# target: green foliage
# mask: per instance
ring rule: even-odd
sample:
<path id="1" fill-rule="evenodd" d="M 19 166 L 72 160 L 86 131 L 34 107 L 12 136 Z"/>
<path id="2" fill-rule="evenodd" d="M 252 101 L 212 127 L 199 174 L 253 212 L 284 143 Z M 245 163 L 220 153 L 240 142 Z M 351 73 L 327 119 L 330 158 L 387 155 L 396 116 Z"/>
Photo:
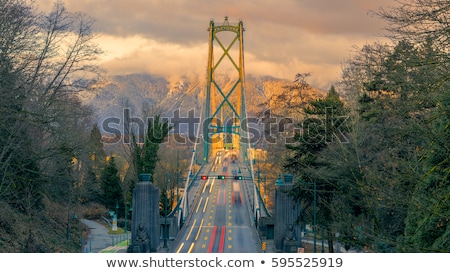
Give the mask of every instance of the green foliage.
<path id="1" fill-rule="evenodd" d="M 166 191 L 164 190 L 163 190 L 160 195 L 160 200 L 159 204 L 160 216 L 164 216 L 172 211 L 173 203 L 173 199 L 169 197 Z"/>
<path id="2" fill-rule="evenodd" d="M 362 78 L 345 78 L 348 90 L 358 90 L 352 115 L 341 128 L 347 141 L 328 141 L 337 134 L 327 128 L 335 128 L 336 121 L 327 118 L 346 114 L 346 108 L 341 108 L 342 102 L 336 99 L 335 90 L 330 90 L 326 98 L 312 102 L 305 109 L 307 117 L 301 125 L 303 130 L 308 129 L 308 134 L 303 133 L 296 136 L 297 143 L 288 147 L 292 154 L 287 159 L 285 167 L 297 175 L 298 181 L 290 195 L 303 202 L 304 218 L 310 219 L 312 198 L 311 181 L 316 181 L 317 185 L 319 223 L 325 224 L 341 233 L 341 239 L 347 246 L 356 248 L 369 247 L 378 252 L 449 252 L 450 187 L 449 183 L 450 163 L 449 131 L 450 127 L 449 78 L 450 65 L 448 54 L 440 50 L 433 39 L 425 39 L 416 44 L 409 40 L 400 40 L 389 50 L 376 51 L 378 59 L 374 58 L 374 52 L 365 47 L 361 54 L 352 65 L 353 73 L 345 76 Z M 327 115 L 332 108 L 338 115 Z M 370 60 L 368 64 L 360 62 Z"/>
<path id="3" fill-rule="evenodd" d="M 316 159 L 318 153 L 324 149 L 328 144 L 334 141 L 343 141 L 343 134 L 347 130 L 345 123 L 346 117 L 343 116 L 347 112 L 333 85 L 324 99 L 318 99 L 312 102 L 303 110 L 306 114 L 306 118 L 298 125 L 302 130 L 294 136 L 296 142 L 295 145 L 287 145 L 287 148 L 293 152 L 293 156 L 288 158 L 284 167 L 290 171 L 303 172 L 302 168 L 306 168 L 314 165 L 318 163 Z"/>
<path id="4" fill-rule="evenodd" d="M 111 210 L 115 210 L 116 206 L 116 202 L 118 202 L 120 207 L 123 207 L 123 197 L 121 184 L 121 180 L 118 173 L 118 170 L 115 163 L 114 157 L 111 156 L 106 166 L 101 175 L 101 191 L 102 201 L 105 206 Z"/>
<path id="5" fill-rule="evenodd" d="M 129 184 L 126 198 L 130 198 L 136 183 L 139 179 L 138 175 L 144 173 L 152 174 L 151 179 L 153 181 L 155 169 L 159 160 L 158 153 L 160 145 L 167 137 L 169 132 L 172 128 L 169 125 L 168 121 L 163 121 L 160 115 L 158 114 L 148 120 L 147 129 L 144 142 L 143 144 L 137 142 L 136 137 L 132 134 L 132 141 L 130 145 L 130 160 L 133 167 L 129 169 L 126 174 L 126 178 Z"/>
<path id="6" fill-rule="evenodd" d="M 326 175 L 330 167 L 329 162 L 323 159 L 323 153 L 327 147 L 335 142 L 340 143 L 345 140 L 345 134 L 348 129 L 345 123 L 347 110 L 333 86 L 332 86 L 324 99 L 318 99 L 312 102 L 305 108 L 306 118 L 300 125 L 303 133 L 295 135 L 296 145 L 286 145 L 291 152 L 291 156 L 287 157 L 284 167 L 291 172 L 298 178 L 289 194 L 296 200 L 303 203 L 302 214 L 303 221 L 312 221 L 313 217 L 314 193 L 316 196 L 317 216 L 318 224 L 327 230 L 327 234 L 331 234 L 331 228 L 333 224 L 332 201 L 338 186 L 335 182 Z M 331 236 L 328 240 L 332 240 Z"/>
<path id="7" fill-rule="evenodd" d="M 167 137 L 169 132 L 172 128 L 169 126 L 168 121 L 162 122 L 160 115 L 156 115 L 153 119 L 149 119 L 145 141 L 141 151 L 140 157 L 138 159 L 138 167 L 139 173 L 148 173 L 152 174 L 152 179 L 158 160 L 158 154 L 159 146 Z M 169 198 L 167 194 L 166 189 L 163 189 L 160 198 L 160 213 L 162 216 L 171 211 L 171 207 L 173 200 Z"/>
<path id="8" fill-rule="evenodd" d="M 430 120 L 432 124 L 431 128 L 426 135 L 430 140 L 422 160 L 424 164 L 424 174 L 417 183 L 414 190 L 407 215 L 403 248 L 407 251 L 446 252 L 450 251 L 450 151 L 450 145 L 448 141 L 450 138 L 450 92 L 442 92 L 440 103 L 435 110 Z"/>
<path id="9" fill-rule="evenodd" d="M 318 164 L 317 155 L 321 151 L 330 143 L 334 141 L 341 141 L 346 129 L 345 122 L 346 118 L 342 116 L 347 112 L 333 85 L 324 99 L 318 99 L 312 102 L 305 108 L 306 118 L 298 125 L 302 130 L 294 136 L 296 143 L 295 145 L 287 145 L 287 148 L 293 152 L 293 156 L 287 159 L 285 166 L 288 170 L 304 173 L 301 169 Z"/>
<path id="10" fill-rule="evenodd" d="M 85 202 L 93 201 L 97 201 L 101 199 L 100 188 L 100 177 L 102 172 L 106 165 L 106 156 L 105 152 L 103 148 L 102 137 L 99 129 L 96 123 L 91 130 L 87 144 L 86 150 L 87 154 L 84 165 L 86 174 L 83 184 L 84 184 L 84 190 L 82 194 L 82 201 Z"/>
<path id="11" fill-rule="evenodd" d="M 147 131 L 145 139 L 144 144 L 140 152 L 140 155 L 137 160 L 138 164 L 138 173 L 148 173 L 153 174 L 158 160 L 158 154 L 159 146 L 164 140 L 167 136 L 171 128 L 168 123 L 168 121 L 162 122 L 160 115 L 156 115 L 156 116 L 148 121 Z"/>
<path id="12" fill-rule="evenodd" d="M 367 78 L 364 85 L 366 90 L 359 97 L 356 112 L 349 137 L 351 144 L 338 147 L 329 146 L 325 154 L 328 162 L 334 165 L 329 171 L 336 173 L 336 179 L 340 180 L 340 202 L 335 201 L 345 213 L 335 211 L 336 219 L 348 242 L 357 245 L 356 241 L 351 240 L 354 230 L 347 228 L 357 223 L 367 226 L 362 234 L 366 244 L 378 252 L 416 251 L 425 252 L 448 251 L 449 203 L 449 191 L 447 163 L 449 159 L 448 134 L 448 68 L 449 62 L 442 58 L 445 54 L 437 50 L 432 41 L 428 39 L 421 44 L 401 41 L 381 58 L 380 67 Z"/>
<path id="13" fill-rule="evenodd" d="M 92 162 L 92 167 L 95 173 L 97 173 L 102 169 L 105 164 L 106 159 L 106 155 L 103 146 L 101 133 L 96 123 L 95 123 L 92 128 L 90 134 L 88 142 L 88 150 L 90 158 Z"/>

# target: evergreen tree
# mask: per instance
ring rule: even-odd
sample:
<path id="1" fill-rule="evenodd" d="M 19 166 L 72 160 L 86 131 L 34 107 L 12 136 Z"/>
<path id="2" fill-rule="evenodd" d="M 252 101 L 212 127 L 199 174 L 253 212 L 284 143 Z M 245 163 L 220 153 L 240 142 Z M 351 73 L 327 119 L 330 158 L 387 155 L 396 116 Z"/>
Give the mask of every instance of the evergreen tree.
<path id="1" fill-rule="evenodd" d="M 131 193 L 135 187 L 139 174 L 146 173 L 152 174 L 151 178 L 153 181 L 154 175 L 154 171 L 158 161 L 158 152 L 160 144 L 166 139 L 171 128 L 168 121 L 163 122 L 160 115 L 155 115 L 155 117 L 148 120 L 147 131 L 143 145 L 137 142 L 135 135 L 131 134 L 130 153 L 130 159 L 132 168 L 129 169 L 126 174 L 127 187 L 128 189 L 126 195 L 131 197 Z"/>
<path id="2" fill-rule="evenodd" d="M 446 129 L 445 112 L 445 94 L 449 94 L 444 86 L 448 84 L 448 62 L 444 61 L 445 54 L 439 51 L 432 40 L 428 39 L 422 44 L 413 44 L 403 40 L 398 43 L 380 59 L 380 65 L 374 73 L 357 73 L 368 75 L 364 85 L 365 89 L 358 101 L 357 114 L 353 121 L 351 139 L 353 144 L 340 147 L 333 154 L 335 158 L 328 156 L 329 161 L 334 167 L 330 170 L 350 179 L 339 179 L 348 191 L 342 195 L 345 204 L 340 203 L 350 215 L 340 214 L 340 220 L 350 227 L 356 224 L 366 226 L 362 234 L 363 240 L 354 241 L 355 229 L 346 227 L 344 237 L 353 244 L 361 243 L 371 246 L 376 252 L 407 251 L 430 251 L 434 247 L 434 251 L 445 249 L 442 238 L 447 224 L 445 212 L 445 197 L 433 191 L 438 188 L 438 192 L 448 192 L 444 176 L 439 175 L 438 166 L 446 165 L 431 163 L 431 158 L 445 158 L 448 153 L 443 136 Z M 431 246 L 429 242 L 438 242 L 439 245 Z M 438 202 L 430 202 L 437 198 Z"/>
<path id="3" fill-rule="evenodd" d="M 348 129 L 345 124 L 346 117 L 344 116 L 348 111 L 339 97 L 333 85 L 324 99 L 318 99 L 311 102 L 304 110 L 306 117 L 304 121 L 299 125 L 301 129 L 301 133 L 297 133 L 294 138 L 297 142 L 293 145 L 288 144 L 287 148 L 293 152 L 292 156 L 287 158 L 285 168 L 294 172 L 304 172 L 300 169 L 310 167 L 318 163 L 315 160 L 318 153 L 323 150 L 326 146 L 334 141 L 345 141 L 345 133 Z"/>
<path id="4" fill-rule="evenodd" d="M 114 157 L 112 155 L 108 161 L 106 166 L 101 175 L 101 185 L 102 201 L 105 206 L 109 209 L 114 210 L 116 206 L 116 202 L 118 202 L 120 207 L 122 207 L 123 201 L 123 197 L 120 177 L 119 176 Z"/>
<path id="5" fill-rule="evenodd" d="M 448 144 L 450 123 L 449 122 L 449 56 L 448 51 L 449 40 L 448 21 L 440 18 L 448 18 L 449 1 L 423 0 L 415 0 L 407 1 L 399 0 L 400 6 L 389 9 L 381 9 L 377 14 L 389 23 L 390 37 L 400 41 L 405 40 L 414 46 L 416 56 L 409 54 L 399 54 L 390 63 L 401 62 L 408 64 L 408 60 L 405 55 L 417 60 L 414 64 L 410 61 L 408 69 L 399 71 L 405 76 L 401 78 L 394 77 L 395 83 L 403 88 L 405 80 L 412 82 L 404 100 L 391 104 L 388 110 L 404 109 L 403 122 L 389 129 L 408 129 L 407 133 L 400 135 L 399 141 L 391 141 L 389 147 L 401 146 L 403 150 L 399 157 L 390 156 L 386 158 L 395 171 L 399 170 L 402 174 L 389 178 L 390 181 L 397 181 L 398 186 L 403 184 L 410 189 L 410 194 L 403 194 L 402 198 L 407 211 L 406 219 L 402 218 L 405 223 L 404 232 L 397 237 L 398 241 L 403 242 L 403 251 L 440 251 L 449 252 L 449 232 L 450 228 L 449 215 L 450 200 L 449 195 L 449 148 Z M 396 71 L 391 70 L 393 77 Z"/>
<path id="6" fill-rule="evenodd" d="M 425 136 L 429 137 L 429 145 L 425 148 L 426 152 L 423 158 L 424 168 L 424 174 L 415 186 L 414 192 L 409 204 L 408 214 L 406 220 L 404 244 L 403 246 L 405 251 L 418 252 L 448 252 L 450 249 L 450 188 L 450 145 L 449 141 L 450 137 L 450 92 L 446 91 L 439 96 L 441 99 L 431 118 L 432 124 L 431 128 Z"/>
<path id="7" fill-rule="evenodd" d="M 291 196 L 300 203 L 304 203 L 303 214 L 303 220 L 308 219 L 312 221 L 313 214 L 312 211 L 314 198 L 314 194 L 316 194 L 317 215 L 321 227 L 327 229 L 327 235 L 331 246 L 333 236 L 331 228 L 332 228 L 333 220 L 331 210 L 332 199 L 337 186 L 334 181 L 328 179 L 323 170 L 329 168 L 329 164 L 321 155 L 327 146 L 335 142 L 342 142 L 346 141 L 345 134 L 348 129 L 345 123 L 347 110 L 344 105 L 333 85 L 327 94 L 325 98 L 312 101 L 305 109 L 306 119 L 301 123 L 302 133 L 295 135 L 296 144 L 286 146 L 291 152 L 291 156 L 287 157 L 284 167 L 298 178 L 290 192 Z M 316 193 L 314 192 L 313 183 L 316 183 Z"/>
<path id="8" fill-rule="evenodd" d="M 166 122 L 162 122 L 160 115 L 156 115 L 153 119 L 149 119 L 148 123 L 147 132 L 144 144 L 142 148 L 140 156 L 138 160 L 138 173 L 148 173 L 153 174 L 158 160 L 158 154 L 159 146 L 166 138 L 171 128 L 166 120 Z"/>
<path id="9" fill-rule="evenodd" d="M 101 170 L 102 170 L 105 164 L 106 160 L 106 156 L 103 145 L 102 140 L 102 136 L 97 124 L 95 123 L 92 128 L 90 133 L 88 146 L 91 162 L 92 160 L 92 166 L 94 173 L 96 173 L 97 177 L 100 177 Z"/>
<path id="10" fill-rule="evenodd" d="M 149 119 L 145 141 L 138 159 L 138 167 L 139 173 L 148 173 L 152 174 L 152 180 L 154 176 L 154 171 L 156 167 L 158 160 L 158 154 L 159 146 L 166 138 L 171 128 L 166 120 L 166 122 L 162 122 L 160 115 L 156 115 L 153 119 Z M 169 199 L 166 191 L 166 187 L 161 189 L 162 193 L 160 199 L 160 214 L 164 216 L 166 212 L 170 212 L 170 208 L 173 201 Z"/>
<path id="11" fill-rule="evenodd" d="M 84 192 L 83 190 L 84 199 L 87 201 L 96 201 L 101 200 L 100 193 L 100 180 L 101 174 L 106 165 L 106 156 L 103 146 L 101 133 L 96 123 L 91 130 L 89 137 L 87 148 L 88 157 L 85 161 L 84 165 L 86 174 L 84 178 L 83 186 Z"/>

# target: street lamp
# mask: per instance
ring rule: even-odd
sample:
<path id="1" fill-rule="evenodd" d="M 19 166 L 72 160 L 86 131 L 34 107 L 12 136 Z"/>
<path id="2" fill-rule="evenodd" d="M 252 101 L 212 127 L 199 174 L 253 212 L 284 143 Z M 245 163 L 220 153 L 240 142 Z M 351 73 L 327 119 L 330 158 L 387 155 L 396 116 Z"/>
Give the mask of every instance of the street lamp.
<path id="1" fill-rule="evenodd" d="M 266 180 L 267 176 L 265 174 L 264 178 L 263 182 L 264 180 L 264 191 L 263 198 L 265 205 L 266 203 Z"/>
<path id="2" fill-rule="evenodd" d="M 282 186 L 284 184 L 282 180 L 281 181 L 281 177 L 279 174 L 275 184 L 277 186 Z"/>
<path id="3" fill-rule="evenodd" d="M 128 236 L 127 229 L 127 214 L 128 216 L 127 211 L 127 202 L 124 202 L 124 206 L 125 212 L 124 210 L 125 221 L 124 223 L 125 235 L 127 242 L 127 246 L 128 244 L 128 238 L 127 234 Z"/>
<path id="4" fill-rule="evenodd" d="M 125 205 L 125 221 L 124 225 L 125 233 L 127 244 L 128 246 L 128 239 L 129 241 L 128 234 L 128 226 L 127 228 L 128 222 L 128 211 L 132 212 L 132 205 L 130 205 L 129 209 L 128 207 L 128 202 L 125 202 L 124 207 Z"/>
<path id="5" fill-rule="evenodd" d="M 164 214 L 165 214 L 164 221 L 163 237 L 164 243 L 163 247 L 166 248 L 168 247 L 167 242 L 167 215 L 168 197 L 167 191 L 168 183 L 167 175 L 166 173 L 165 186 L 165 197 Z"/>
<path id="6" fill-rule="evenodd" d="M 314 247 L 314 253 L 318 252 L 317 251 L 317 236 L 316 232 L 317 218 L 317 214 L 316 210 L 317 204 L 317 200 L 316 191 L 317 193 L 316 186 L 316 181 L 314 178 L 313 185 L 313 225 L 314 243 L 313 241 Z M 301 181 L 306 184 L 312 184 L 307 182 Z"/>
<path id="7" fill-rule="evenodd" d="M 118 211 L 119 207 L 117 199 L 116 201 L 116 208 L 115 206 L 116 210 L 116 214 L 115 212 L 116 215 L 117 220 L 118 218 Z"/>
<path id="8" fill-rule="evenodd" d="M 69 240 L 70 234 L 70 208 L 68 209 L 67 220 L 67 240 Z M 77 214 L 76 216 L 75 210 L 72 216 L 72 219 L 77 219 Z"/>
<path id="9" fill-rule="evenodd" d="M 128 219 L 127 214 L 128 216 L 127 211 L 127 202 L 124 202 L 124 204 L 125 212 L 124 210 L 125 218 L 124 227 L 125 231 L 125 235 L 127 243 L 128 246 L 128 238 L 127 234 L 128 236 L 127 227 L 127 217 Z"/>
<path id="10" fill-rule="evenodd" d="M 316 243 L 317 239 L 316 232 L 316 224 L 317 220 L 316 213 L 316 181 L 314 178 L 314 182 L 313 199 L 314 201 L 313 206 L 314 224 L 313 228 L 314 234 L 314 253 L 316 253 Z"/>

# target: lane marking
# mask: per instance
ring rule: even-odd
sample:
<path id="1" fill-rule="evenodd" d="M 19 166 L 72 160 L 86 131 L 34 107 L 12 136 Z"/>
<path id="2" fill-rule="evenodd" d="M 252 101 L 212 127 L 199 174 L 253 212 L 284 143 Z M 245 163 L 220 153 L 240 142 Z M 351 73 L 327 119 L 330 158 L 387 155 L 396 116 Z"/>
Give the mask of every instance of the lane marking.
<path id="1" fill-rule="evenodd" d="M 190 230 L 186 238 L 186 241 L 190 239 L 189 238 L 192 232 L 194 227 L 195 227 L 196 219 L 194 219 L 194 221 Z"/>
<path id="2" fill-rule="evenodd" d="M 209 199 L 209 196 L 208 196 L 205 201 L 204 207 L 203 210 L 203 214 L 206 210 Z"/>
<path id="3" fill-rule="evenodd" d="M 184 245 L 184 243 L 181 243 L 181 244 L 177 251 L 176 252 L 176 253 L 180 253 L 180 252 Z"/>
<path id="4" fill-rule="evenodd" d="M 188 251 L 188 253 L 191 253 L 193 248 L 194 248 L 194 242 L 193 242 L 190 247 Z"/>
<path id="5" fill-rule="evenodd" d="M 204 193 L 206 188 L 209 183 L 209 178 L 204 185 L 202 192 L 203 193 Z"/>
<path id="6" fill-rule="evenodd" d="M 196 209 L 196 213 L 198 213 L 198 211 L 203 199 L 203 197 L 201 197 L 197 207 Z"/>
<path id="7" fill-rule="evenodd" d="M 203 225 L 204 219 L 202 219 L 202 220 L 199 227 L 197 234 L 195 238 L 195 240 L 199 240 L 198 239 L 199 236 Z"/>
<path id="8" fill-rule="evenodd" d="M 211 194 L 215 180 L 215 178 L 213 178 L 209 191 Z"/>

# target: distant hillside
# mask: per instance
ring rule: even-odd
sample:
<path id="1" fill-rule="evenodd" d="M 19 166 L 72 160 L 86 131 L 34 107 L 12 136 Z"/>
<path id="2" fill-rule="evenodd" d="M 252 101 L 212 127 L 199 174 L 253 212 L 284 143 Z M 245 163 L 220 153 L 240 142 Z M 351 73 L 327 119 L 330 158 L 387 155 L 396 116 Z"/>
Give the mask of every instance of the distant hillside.
<path id="1" fill-rule="evenodd" d="M 123 118 L 123 114 L 124 108 L 129 108 L 132 117 L 146 118 L 141 110 L 151 108 L 167 117 L 172 117 L 175 110 L 180 109 L 180 115 L 186 116 L 188 111 L 194 109 L 197 117 L 204 102 L 206 82 L 181 80 L 171 84 L 167 79 L 161 77 L 148 74 L 131 74 L 129 75 L 119 75 L 108 78 L 100 87 L 96 93 L 84 93 L 80 95 L 85 104 L 91 105 L 95 110 L 100 124 L 107 117 Z M 292 85 L 292 81 L 274 78 L 269 76 L 263 77 L 255 77 L 250 75 L 246 77 L 246 103 L 248 116 L 256 116 L 269 106 L 264 104 L 281 94 L 287 92 L 287 86 Z M 323 96 L 324 92 L 313 88 L 305 92 L 305 100 L 308 100 Z M 234 84 L 234 80 L 223 77 L 217 80 L 223 82 L 225 88 L 230 88 Z M 277 104 L 271 103 L 270 108 L 277 107 Z M 151 116 L 155 113 L 146 113 Z"/>

